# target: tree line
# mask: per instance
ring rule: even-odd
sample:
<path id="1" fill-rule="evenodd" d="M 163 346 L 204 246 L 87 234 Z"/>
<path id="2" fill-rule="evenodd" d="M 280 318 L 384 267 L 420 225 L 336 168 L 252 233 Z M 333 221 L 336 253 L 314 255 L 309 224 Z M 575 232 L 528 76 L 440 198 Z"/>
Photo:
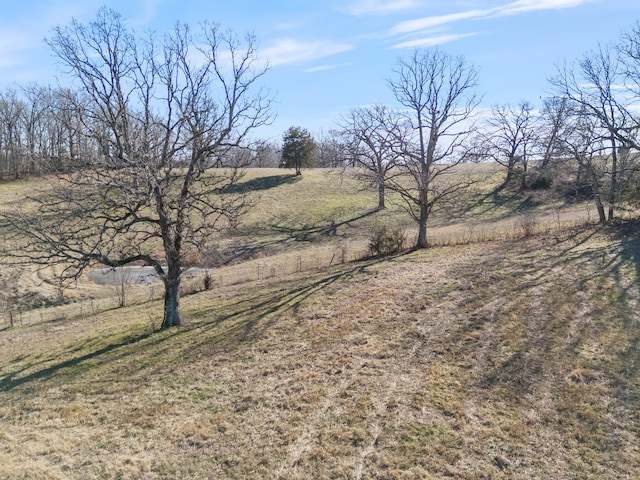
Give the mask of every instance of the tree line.
<path id="1" fill-rule="evenodd" d="M 95 156 L 99 150 L 99 146 L 82 135 L 81 113 L 78 109 L 80 104 L 75 93 L 69 89 L 38 85 L 34 83 L 17 88 L 10 88 L 0 92 L 0 180 L 16 178 L 26 175 L 37 175 L 74 168 L 82 163 L 82 159 Z"/>

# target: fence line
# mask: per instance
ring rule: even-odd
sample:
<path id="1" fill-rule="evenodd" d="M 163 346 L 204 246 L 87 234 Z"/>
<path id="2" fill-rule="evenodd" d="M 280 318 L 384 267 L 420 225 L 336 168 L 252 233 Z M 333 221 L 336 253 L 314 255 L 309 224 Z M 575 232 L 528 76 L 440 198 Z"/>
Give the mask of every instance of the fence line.
<path id="1" fill-rule="evenodd" d="M 292 274 L 308 272 L 329 267 L 339 262 L 346 263 L 363 257 L 364 253 L 359 249 L 349 250 L 342 246 L 336 246 L 315 248 L 313 253 L 301 251 L 278 256 L 249 261 L 239 264 L 210 269 L 198 269 L 184 274 L 182 285 L 182 295 L 205 290 L 205 275 L 209 275 L 210 288 L 222 287 L 242 284 L 262 280 L 282 278 Z M 126 306 L 140 305 L 163 298 L 164 289 L 159 280 L 145 285 L 124 284 L 112 286 L 114 294 L 97 297 L 81 297 L 71 303 L 55 306 L 36 308 L 10 308 L 8 304 L 4 310 L 0 313 L 0 326 L 22 326 L 80 318 L 120 308 L 124 302 Z M 126 288 L 124 296 L 116 290 Z"/>
<path id="2" fill-rule="evenodd" d="M 276 256 L 251 260 L 238 264 L 206 270 L 202 269 L 186 273 L 183 282 L 183 295 L 205 290 L 205 281 L 211 289 L 258 281 L 281 278 L 293 274 L 307 272 L 362 259 L 368 254 L 364 240 L 337 245 L 323 246 L 305 250 L 289 252 Z M 520 238 L 539 233 L 592 223 L 588 210 L 585 215 L 568 214 L 563 216 L 557 211 L 544 214 L 526 214 L 518 217 L 488 223 L 470 222 L 444 227 L 430 228 L 430 243 L 435 246 L 457 245 Z M 0 324 L 6 327 L 59 321 L 93 315 L 122 307 L 123 300 L 126 305 L 138 305 L 161 299 L 164 293 L 162 285 L 158 281 L 145 285 L 132 285 L 114 286 L 114 295 L 97 297 L 83 297 L 72 303 L 56 306 L 31 309 L 12 309 L 8 304 L 0 314 Z M 124 297 L 116 289 L 124 287 L 126 291 Z"/>

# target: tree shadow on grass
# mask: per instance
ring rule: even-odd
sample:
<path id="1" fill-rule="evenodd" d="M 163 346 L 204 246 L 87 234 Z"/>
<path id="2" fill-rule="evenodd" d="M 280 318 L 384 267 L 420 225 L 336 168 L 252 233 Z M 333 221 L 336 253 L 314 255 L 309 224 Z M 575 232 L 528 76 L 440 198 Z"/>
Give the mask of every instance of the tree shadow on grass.
<path id="1" fill-rule="evenodd" d="M 122 348 L 136 344 L 152 336 L 153 332 L 147 332 L 137 335 L 129 336 L 119 341 L 111 343 L 94 351 L 56 363 L 55 362 L 48 366 L 36 370 L 31 373 L 15 378 L 23 372 L 32 368 L 35 364 L 31 363 L 0 378 L 0 392 L 7 392 L 36 380 L 45 379 L 52 377 L 62 370 L 77 367 L 87 361 L 105 356 Z M 87 344 L 81 344 L 72 350 L 77 351 L 84 350 Z M 46 360 L 40 363 L 50 363 Z"/>
<path id="2" fill-rule="evenodd" d="M 623 302 L 629 312 L 636 311 L 637 288 L 640 282 L 640 219 L 633 219 L 629 220 L 618 221 L 608 228 L 610 235 L 620 243 L 617 249 L 606 252 L 604 256 L 609 258 L 604 267 L 613 273 L 616 284 L 621 292 L 618 301 Z M 631 340 L 627 342 L 628 347 L 620 353 L 619 357 L 622 368 L 612 380 L 616 393 L 615 398 L 624 405 L 639 405 L 640 399 L 636 386 L 640 375 L 640 328 L 630 315 L 623 318 L 625 333 Z M 634 271 L 634 282 L 628 282 L 629 275 L 624 271 L 628 266 L 632 266 Z"/>
<path id="3" fill-rule="evenodd" d="M 295 282 L 291 285 L 276 290 L 270 289 L 239 300 L 227 307 L 228 313 L 221 313 L 217 307 L 200 312 L 199 316 L 212 318 L 193 327 L 193 330 L 208 333 L 198 334 L 196 338 L 202 338 L 198 346 L 221 348 L 225 345 L 234 345 L 251 340 L 270 327 L 280 316 L 290 312 L 296 312 L 306 299 L 339 281 L 352 278 L 357 275 L 364 273 L 368 268 L 385 260 L 381 258 L 377 258 L 341 266 L 329 273 L 323 273 L 304 283 Z M 193 343 L 189 353 L 194 353 L 198 348 L 193 349 Z"/>
<path id="4" fill-rule="evenodd" d="M 340 221 L 330 220 L 324 223 L 313 225 L 291 226 L 275 224 L 270 227 L 275 231 L 285 235 L 286 240 L 292 240 L 298 242 L 306 242 L 313 241 L 319 238 L 338 235 L 338 228 L 346 226 L 351 226 L 353 223 L 373 215 L 380 211 L 374 209 L 348 219 Z"/>
<path id="5" fill-rule="evenodd" d="M 563 389 L 565 377 L 571 370 L 566 364 L 574 360 L 579 367 L 581 362 L 601 373 L 600 381 L 612 389 L 611 403 L 621 416 L 637 411 L 640 399 L 636 386 L 640 377 L 640 330 L 636 305 L 640 270 L 640 220 L 631 220 L 604 227 L 589 225 L 573 228 L 557 238 L 553 247 L 537 251 L 526 261 L 519 262 L 519 275 L 524 281 L 516 288 L 510 291 L 511 301 L 507 297 L 496 304 L 504 307 L 499 314 L 510 318 L 509 302 L 532 306 L 524 310 L 530 317 L 519 317 L 522 332 L 526 339 L 518 344 L 509 344 L 510 356 L 479 377 L 477 385 L 488 392 L 493 388 L 508 387 L 498 392 L 512 392 L 516 400 L 535 394 L 537 387 L 555 374 L 556 382 L 552 388 Z M 609 352 L 607 359 L 582 357 L 577 352 L 588 350 L 596 341 L 600 350 Z M 563 309 L 555 303 L 545 303 L 559 301 L 566 289 L 568 300 Z M 521 246 L 523 258 L 527 256 L 527 244 Z M 563 370 L 553 372 L 554 361 L 559 363 L 554 367 Z M 556 300 L 550 297 L 555 289 Z M 536 291 L 545 293 L 535 297 Z M 604 242 L 601 236 L 609 237 Z"/>
<path id="6" fill-rule="evenodd" d="M 580 261 L 592 268 L 593 273 L 580 281 L 580 290 L 590 280 L 603 287 L 599 292 L 599 300 L 609 314 L 606 320 L 618 329 L 616 345 L 625 346 L 621 348 L 609 346 L 615 353 L 608 362 L 604 363 L 606 376 L 604 380 L 613 390 L 610 408 L 614 415 L 627 420 L 635 416 L 640 400 L 637 385 L 640 378 L 640 330 L 636 305 L 640 280 L 640 219 L 617 220 L 611 225 L 594 227 L 589 239 L 598 231 L 602 232 L 613 241 L 596 244 L 593 248 L 573 253 L 570 261 Z M 563 261 L 564 253 L 556 259 L 559 266 Z M 612 279 L 614 284 L 607 286 L 607 279 Z M 593 314 L 598 315 L 597 307 Z M 572 253 L 568 248 L 567 255 Z"/>
<path id="7" fill-rule="evenodd" d="M 285 174 L 281 175 L 275 175 L 264 177 L 259 177 L 239 183 L 227 186 L 222 193 L 245 193 L 272 189 L 284 185 L 294 184 L 299 181 L 301 177 L 289 174 Z"/>
<path id="8" fill-rule="evenodd" d="M 347 219 L 338 221 L 331 219 L 311 225 L 287 225 L 283 222 L 272 224 L 265 228 L 276 234 L 265 240 L 260 239 L 258 235 L 252 236 L 248 234 L 253 239 L 251 243 L 234 244 L 230 247 L 220 252 L 218 257 L 208 266 L 227 266 L 236 264 L 256 258 L 264 258 L 284 250 L 293 243 L 306 243 L 317 242 L 334 237 L 349 236 L 337 230 L 344 227 L 354 227 L 354 223 L 373 215 L 379 211 L 371 210 Z"/>
<path id="9" fill-rule="evenodd" d="M 461 211 L 462 215 L 472 214 L 475 216 L 491 216 L 502 209 L 504 211 L 493 219 L 498 219 L 511 217 L 517 214 L 524 214 L 544 204 L 525 192 L 521 192 L 513 191 L 502 184 L 489 192 L 480 196 L 473 200 L 465 203 Z"/>
<path id="10" fill-rule="evenodd" d="M 627 264 L 631 264 L 635 267 L 636 284 L 640 279 L 640 219 L 629 220 L 616 222 L 610 229 L 610 233 L 615 239 L 619 241 L 620 249 L 616 255 L 611 255 L 608 266 L 620 277 L 620 266 Z"/>
<path id="11" fill-rule="evenodd" d="M 250 340 L 272 325 L 277 318 L 274 314 L 282 314 L 296 309 L 309 297 L 341 279 L 350 277 L 364 271 L 368 267 L 382 260 L 377 259 L 351 264 L 327 274 L 322 274 L 307 282 L 296 282 L 286 288 L 270 289 L 237 301 L 228 307 L 229 313 L 220 314 L 219 307 L 213 307 L 198 314 L 203 320 L 191 326 L 187 323 L 186 327 L 160 333 L 148 331 L 119 338 L 105 345 L 96 337 L 75 345 L 65 352 L 55 352 L 43 358 L 37 358 L 0 377 L 0 392 L 8 392 L 39 380 L 47 380 L 62 374 L 68 378 L 86 372 L 85 366 L 91 367 L 96 361 L 113 362 L 143 354 L 143 359 L 132 367 L 131 374 L 137 373 L 146 368 L 156 368 L 154 357 L 160 353 L 155 349 L 164 344 L 163 356 L 169 351 L 171 358 L 164 358 L 161 364 L 166 365 L 166 360 L 179 359 L 186 361 L 204 350 L 228 348 Z M 64 360 L 56 361 L 55 355 L 73 356 Z M 102 345 L 93 349 L 89 345 L 98 342 Z M 166 342 L 175 342 L 170 348 Z M 120 362 L 120 369 L 127 367 Z"/>
<path id="12" fill-rule="evenodd" d="M 539 269 L 539 274 L 536 278 L 540 278 L 551 269 L 559 267 L 568 262 L 596 262 L 601 265 L 599 269 L 595 270 L 592 276 L 585 279 L 595 279 L 595 276 L 610 272 L 616 284 L 626 296 L 633 285 L 624 280 L 627 275 L 624 270 L 630 265 L 634 268 L 636 284 L 640 281 L 640 218 L 630 220 L 620 220 L 611 225 L 603 226 L 586 224 L 573 229 L 574 233 L 562 241 L 567 246 L 558 253 L 554 254 L 546 269 Z M 615 242 L 595 246 L 591 248 L 584 248 L 601 231 Z"/>

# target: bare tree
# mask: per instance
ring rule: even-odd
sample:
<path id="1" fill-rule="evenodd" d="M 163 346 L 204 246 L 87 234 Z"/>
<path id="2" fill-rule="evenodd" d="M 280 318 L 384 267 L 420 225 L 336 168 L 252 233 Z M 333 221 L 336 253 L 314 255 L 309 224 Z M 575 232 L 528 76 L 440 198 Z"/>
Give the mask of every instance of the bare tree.
<path id="1" fill-rule="evenodd" d="M 342 117 L 339 122 L 341 131 L 345 141 L 345 147 L 350 159 L 350 164 L 359 168 L 358 172 L 363 172 L 359 176 L 367 183 L 375 188 L 378 193 L 378 201 L 377 210 L 385 209 L 386 186 L 394 172 L 398 173 L 397 165 L 402 149 L 400 139 L 407 137 L 402 130 L 403 126 L 401 118 L 388 107 L 383 105 L 374 105 L 353 109 L 351 113 Z"/>
<path id="2" fill-rule="evenodd" d="M 82 111 L 77 93 L 66 89 L 57 90 L 31 83 L 18 89 L 9 89 L 0 93 L 0 175 L 10 175 L 17 179 L 23 174 L 39 174 L 49 171 L 57 171 L 76 167 L 75 162 L 95 148 L 96 143 L 94 139 L 84 138 L 80 135 Z M 68 100 L 74 96 L 73 102 Z"/>
<path id="3" fill-rule="evenodd" d="M 622 63 L 622 69 L 625 81 L 624 84 L 628 98 L 633 102 L 640 96 L 640 22 L 637 22 L 635 26 L 628 32 L 624 34 L 622 40 L 617 47 L 617 52 Z M 640 150 L 640 140 L 639 136 L 640 128 L 640 119 L 636 113 L 627 123 L 624 127 L 617 132 L 622 144 L 630 147 L 636 150 Z M 630 116 L 633 110 L 629 109 L 626 113 Z"/>
<path id="4" fill-rule="evenodd" d="M 614 218 L 621 173 L 618 164 L 618 148 L 623 147 L 630 147 L 628 133 L 636 127 L 635 123 L 628 107 L 628 100 L 620 95 L 619 87 L 623 85 L 623 67 L 619 56 L 613 47 L 598 45 L 597 49 L 588 52 L 574 65 L 563 65 L 559 67 L 556 76 L 549 80 L 561 97 L 565 97 L 578 106 L 581 111 L 594 118 L 598 126 L 607 131 L 609 148 L 607 152 L 611 157 L 609 185 L 608 222 Z"/>
<path id="5" fill-rule="evenodd" d="M 21 160 L 22 158 L 23 136 L 22 121 L 25 108 L 24 102 L 20 98 L 15 90 L 8 90 L 0 94 L 0 157 L 4 165 L 0 166 L 6 174 L 14 176 L 15 179 L 20 178 L 22 170 Z"/>
<path id="6" fill-rule="evenodd" d="M 404 200 L 410 213 L 417 222 L 419 228 L 416 248 L 427 247 L 427 221 L 432 210 L 444 199 L 468 187 L 469 182 L 451 177 L 445 181 L 443 177 L 451 172 L 455 166 L 467 159 L 465 144 L 475 129 L 470 120 L 479 100 L 474 91 L 477 84 L 477 70 L 462 57 L 455 57 L 436 49 L 426 50 L 417 50 L 407 59 L 399 59 L 394 73 L 395 77 L 389 81 L 389 85 L 399 103 L 404 107 L 404 119 L 407 125 L 405 138 L 400 139 L 402 143 L 400 166 L 411 175 L 413 182 L 411 186 L 399 181 L 388 183 L 388 187 L 398 192 Z"/>
<path id="7" fill-rule="evenodd" d="M 105 127 L 98 122 L 90 121 L 85 114 L 89 109 L 91 102 L 85 93 L 66 88 L 61 88 L 55 91 L 55 98 L 53 104 L 53 114 L 55 121 L 50 124 L 50 135 L 52 139 L 52 152 L 51 171 L 63 171 L 82 166 L 85 159 L 89 159 L 104 154 L 105 150 L 100 139 L 109 136 L 105 133 L 97 134 L 100 130 L 106 131 Z"/>
<path id="8" fill-rule="evenodd" d="M 607 175 L 609 158 L 607 154 L 607 136 L 606 132 L 591 115 L 586 114 L 579 105 L 572 109 L 572 114 L 568 122 L 566 134 L 561 139 L 563 144 L 562 148 L 576 164 L 578 168 L 576 182 L 579 188 L 584 184 L 589 187 L 595 203 L 599 219 L 599 223 L 603 224 L 607 222 L 605 204 L 608 200 L 606 189 Z"/>
<path id="9" fill-rule="evenodd" d="M 521 187 L 525 185 L 529 159 L 532 156 L 536 138 L 537 126 L 537 118 L 533 105 L 524 99 L 516 105 L 497 105 L 492 108 L 492 115 L 487 121 L 487 125 L 476 142 L 481 144 L 481 148 L 486 155 L 507 169 L 505 184 L 511 182 L 518 166 L 522 168 Z"/>
<path id="10" fill-rule="evenodd" d="M 551 165 L 554 159 L 562 158 L 564 153 L 562 140 L 567 135 L 568 119 L 571 112 L 569 101 L 566 97 L 548 97 L 543 100 L 543 106 L 540 118 L 538 141 L 539 149 L 541 157 L 540 168 L 545 169 Z"/>
<path id="11" fill-rule="evenodd" d="M 274 144 L 268 141 L 260 141 L 255 148 L 252 164 L 253 167 L 258 168 L 277 168 L 280 161 L 280 157 L 278 151 L 278 147 Z"/>
<path id="12" fill-rule="evenodd" d="M 23 260 L 47 265 L 62 264 L 62 278 L 73 279 L 96 262 L 115 268 L 134 263 L 152 266 L 165 284 L 163 328 L 180 325 L 180 287 L 187 256 L 211 240 L 217 230 L 231 227 L 247 205 L 243 198 L 228 192 L 228 186 L 238 181 L 242 172 L 233 167 L 225 168 L 225 152 L 242 144 L 252 129 L 269 121 L 270 97 L 256 85 L 266 70 L 258 62 L 254 39 L 248 35 L 242 43 L 233 33 L 222 31 L 218 26 L 204 25 L 200 34 L 195 37 L 187 26 L 177 25 L 172 32 L 160 37 L 140 38 L 127 28 L 121 15 L 104 7 L 89 25 L 73 21 L 68 27 L 56 27 L 47 43 L 78 83 L 86 101 L 82 106 L 82 134 L 90 136 L 100 147 L 99 155 L 85 159 L 82 169 L 58 178 L 44 195 L 33 197 L 39 215 L 17 212 L 8 218 L 26 239 L 22 251 L 13 254 Z"/>
<path id="13" fill-rule="evenodd" d="M 346 166 L 348 159 L 342 133 L 338 130 L 332 129 L 327 132 L 322 131 L 314 137 L 316 144 L 316 166 L 322 168 L 338 168 Z"/>
<path id="14" fill-rule="evenodd" d="M 42 128 L 44 118 L 50 106 L 49 101 L 48 89 L 34 84 L 30 84 L 22 88 L 22 92 L 26 99 L 22 113 L 22 121 L 25 141 L 24 150 L 25 156 L 29 163 L 25 166 L 29 173 L 41 173 L 42 169 L 39 159 L 42 158 L 41 144 L 40 140 L 43 136 Z"/>

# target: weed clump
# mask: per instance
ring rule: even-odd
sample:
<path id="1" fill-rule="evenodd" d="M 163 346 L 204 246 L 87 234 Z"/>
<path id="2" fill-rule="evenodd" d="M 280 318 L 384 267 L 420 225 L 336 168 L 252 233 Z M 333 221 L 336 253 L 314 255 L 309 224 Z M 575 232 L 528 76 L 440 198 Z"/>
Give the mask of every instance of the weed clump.
<path id="1" fill-rule="evenodd" d="M 533 236 L 536 232 L 538 228 L 539 223 L 537 218 L 532 213 L 528 212 L 520 216 L 518 223 L 524 238 L 528 238 Z"/>

